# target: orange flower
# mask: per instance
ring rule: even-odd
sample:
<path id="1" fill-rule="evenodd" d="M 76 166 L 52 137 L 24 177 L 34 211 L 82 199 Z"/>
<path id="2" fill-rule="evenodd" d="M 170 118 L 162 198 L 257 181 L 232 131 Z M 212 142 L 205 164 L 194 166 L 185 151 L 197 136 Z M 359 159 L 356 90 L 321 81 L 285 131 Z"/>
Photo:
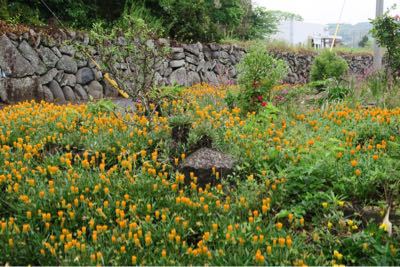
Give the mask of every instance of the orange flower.
<path id="1" fill-rule="evenodd" d="M 352 160 L 351 162 L 351 166 L 354 167 L 356 167 L 358 164 L 357 160 Z"/>

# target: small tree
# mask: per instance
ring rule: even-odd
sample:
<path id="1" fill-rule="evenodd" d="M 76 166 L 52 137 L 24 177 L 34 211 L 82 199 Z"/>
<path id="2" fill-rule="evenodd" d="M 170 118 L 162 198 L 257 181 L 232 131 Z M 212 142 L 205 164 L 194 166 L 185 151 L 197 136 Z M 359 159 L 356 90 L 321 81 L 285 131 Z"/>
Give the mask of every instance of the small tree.
<path id="1" fill-rule="evenodd" d="M 364 35 L 363 37 L 358 44 L 360 46 L 358 47 L 363 47 L 363 48 L 367 46 L 369 39 L 367 35 Z"/>
<path id="2" fill-rule="evenodd" d="M 271 101 L 272 96 L 271 95 L 272 89 L 280 80 L 284 78 L 287 73 L 288 68 L 285 61 L 276 59 L 269 55 L 265 47 L 261 45 L 256 45 L 251 47 L 249 51 L 238 65 L 239 77 L 238 81 L 241 88 L 239 98 L 243 111 L 258 111 L 261 107 L 266 105 L 267 101 Z"/>
<path id="3" fill-rule="evenodd" d="M 391 74 L 394 77 L 398 76 L 400 68 L 400 16 L 391 17 L 387 11 L 384 15 L 377 18 L 371 21 L 373 26 L 372 33 L 374 37 L 380 46 L 385 47 L 387 51 L 387 57 L 388 69 Z"/>
<path id="4" fill-rule="evenodd" d="M 348 65 L 346 61 L 342 58 L 336 55 L 335 53 L 328 50 L 326 50 L 316 57 L 312 66 L 310 75 L 311 77 L 311 81 L 322 81 L 328 79 L 333 78 L 337 80 L 341 80 L 343 76 L 348 70 Z"/>
<path id="5" fill-rule="evenodd" d="M 117 81 L 119 86 L 135 101 L 140 101 L 148 113 L 151 112 L 149 102 L 151 89 L 154 87 L 156 70 L 162 63 L 169 50 L 167 48 L 153 40 L 153 33 L 141 19 L 127 15 L 113 28 L 107 28 L 102 24 L 95 24 L 91 33 L 92 37 L 96 42 L 100 57 L 105 70 L 113 76 Z"/>

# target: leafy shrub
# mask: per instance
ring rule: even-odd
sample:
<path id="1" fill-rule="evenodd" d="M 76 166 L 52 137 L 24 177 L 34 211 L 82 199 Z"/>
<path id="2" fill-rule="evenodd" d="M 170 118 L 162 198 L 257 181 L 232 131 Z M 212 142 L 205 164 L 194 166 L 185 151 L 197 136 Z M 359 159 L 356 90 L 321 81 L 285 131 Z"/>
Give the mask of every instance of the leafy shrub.
<path id="1" fill-rule="evenodd" d="M 96 115 L 100 113 L 112 112 L 113 111 L 116 109 L 116 106 L 111 100 L 107 99 L 102 99 L 94 103 L 93 101 L 88 102 L 87 106 L 88 112 Z"/>
<path id="2" fill-rule="evenodd" d="M 150 93 L 155 85 L 155 70 L 158 65 L 162 63 L 164 57 L 169 53 L 169 49 L 165 46 L 152 41 L 153 32 L 144 21 L 136 16 L 125 15 L 114 28 L 108 28 L 102 23 L 95 24 L 91 32 L 92 38 L 97 43 L 97 50 L 101 56 L 101 61 L 105 70 L 111 74 L 117 80 L 118 84 L 134 101 L 139 100 L 148 114 L 154 110 L 150 106 Z M 124 29 L 123 34 L 120 29 Z M 124 64 L 125 68 L 121 67 Z"/>
<path id="3" fill-rule="evenodd" d="M 239 99 L 240 105 L 244 112 L 258 111 L 263 106 L 267 105 L 267 101 L 271 101 L 272 95 L 271 89 L 287 74 L 287 66 L 285 62 L 274 58 L 269 54 L 264 46 L 260 45 L 254 45 L 238 65 L 239 77 L 238 81 L 241 88 Z"/>
<path id="4" fill-rule="evenodd" d="M 343 76 L 348 70 L 348 65 L 346 61 L 338 56 L 334 53 L 327 50 L 321 53 L 320 55 L 316 57 L 311 69 L 311 73 L 310 73 L 312 81 L 318 81 L 333 78 L 340 80 Z"/>
<path id="5" fill-rule="evenodd" d="M 346 85 L 335 80 L 331 82 L 327 88 L 328 95 L 328 99 L 331 100 L 343 100 L 351 91 L 349 87 L 349 86 Z"/>
<path id="6" fill-rule="evenodd" d="M 224 99 L 227 106 L 232 109 L 233 108 L 237 105 L 237 101 L 238 95 L 231 91 L 228 91 L 226 96 L 225 99 Z"/>
<path id="7" fill-rule="evenodd" d="M 377 41 L 379 45 L 386 48 L 387 52 L 387 62 L 390 69 L 392 75 L 397 76 L 399 75 L 400 61 L 400 55 L 399 51 L 400 45 L 400 25 L 398 16 L 394 17 L 390 16 L 389 11 L 382 16 L 379 17 L 372 21 L 373 28 L 372 33 L 374 37 Z"/>

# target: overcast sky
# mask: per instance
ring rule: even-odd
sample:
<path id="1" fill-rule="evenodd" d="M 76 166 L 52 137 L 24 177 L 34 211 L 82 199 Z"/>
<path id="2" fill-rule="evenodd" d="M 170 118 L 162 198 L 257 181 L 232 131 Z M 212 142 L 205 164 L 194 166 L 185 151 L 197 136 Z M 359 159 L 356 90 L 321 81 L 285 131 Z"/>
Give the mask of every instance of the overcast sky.
<path id="1" fill-rule="evenodd" d="M 303 17 L 305 22 L 322 23 L 322 24 L 331 23 L 335 23 L 339 20 L 340 13 L 344 0 L 255 0 L 254 2 L 269 9 L 286 11 L 298 14 Z M 375 15 L 376 0 L 346 0 L 346 4 L 341 22 L 354 24 L 358 22 L 366 22 L 369 18 L 373 18 Z M 396 14 L 400 14 L 400 0 L 385 0 L 385 10 L 395 4 L 397 4 Z"/>

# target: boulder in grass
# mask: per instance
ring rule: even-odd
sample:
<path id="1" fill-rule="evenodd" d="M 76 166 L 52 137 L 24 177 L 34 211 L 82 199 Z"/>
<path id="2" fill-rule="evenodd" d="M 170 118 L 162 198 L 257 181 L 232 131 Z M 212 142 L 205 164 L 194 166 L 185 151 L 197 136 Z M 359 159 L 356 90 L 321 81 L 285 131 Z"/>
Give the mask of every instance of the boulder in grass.
<path id="1" fill-rule="evenodd" d="M 220 179 L 221 179 L 232 173 L 236 163 L 235 159 L 229 155 L 225 154 L 209 148 L 201 148 L 193 153 L 187 157 L 180 167 L 180 171 L 185 175 L 185 183 L 191 183 L 190 173 L 193 173 L 196 178 L 197 176 L 197 186 L 204 187 L 208 184 L 214 185 L 218 183 L 217 182 L 216 175 L 213 174 L 213 167 L 217 173 L 218 171 Z"/>

